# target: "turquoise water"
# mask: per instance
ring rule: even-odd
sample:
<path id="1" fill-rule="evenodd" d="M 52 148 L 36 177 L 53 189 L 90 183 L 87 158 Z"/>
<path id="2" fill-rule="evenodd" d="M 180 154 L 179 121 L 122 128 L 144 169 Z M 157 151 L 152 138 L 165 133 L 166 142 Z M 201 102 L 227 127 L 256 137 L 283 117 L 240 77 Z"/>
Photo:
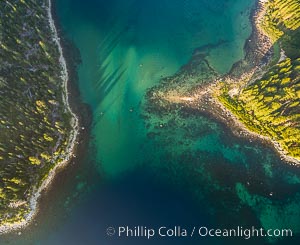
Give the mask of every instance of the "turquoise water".
<path id="1" fill-rule="evenodd" d="M 233 63 L 242 58 L 244 41 L 250 35 L 249 20 L 249 11 L 254 1 L 185 1 L 177 0 L 172 2 L 168 1 L 111 1 L 108 5 L 107 1 L 87 1 L 83 5 L 82 1 L 60 1 L 58 7 L 64 28 L 81 52 L 82 64 L 79 69 L 79 84 L 83 99 L 93 108 L 94 122 L 93 133 L 97 147 L 97 159 L 101 161 L 101 168 L 110 176 L 133 167 L 140 162 L 141 142 L 145 141 L 145 131 L 142 120 L 140 120 L 140 105 L 145 93 L 146 89 L 158 83 L 159 79 L 173 74 L 183 65 L 187 63 L 192 54 L 194 49 L 209 44 L 223 42 L 210 51 L 208 58 L 214 68 L 221 72 L 227 72 Z M 225 54 L 226 62 L 219 56 Z"/>
<path id="2" fill-rule="evenodd" d="M 264 244 L 268 241 L 277 244 L 295 244 L 298 238 L 276 239 L 252 239 L 248 241 L 238 239 L 196 238 L 177 238 L 146 240 L 142 238 L 120 239 L 106 236 L 105 231 L 108 226 L 128 225 L 133 226 L 142 225 L 152 227 L 181 225 L 189 228 L 194 226 L 207 226 L 215 228 L 249 227 L 253 225 L 259 228 L 292 228 L 296 235 L 300 233 L 300 170 L 281 161 L 273 149 L 260 143 L 234 137 L 228 128 L 213 119 L 192 110 L 178 109 L 145 111 L 146 91 L 159 83 L 161 79 L 173 75 L 190 60 L 195 49 L 204 51 L 211 66 L 219 73 L 227 72 L 232 64 L 243 57 L 243 45 L 251 32 L 249 16 L 255 0 L 155 0 L 151 1 L 95 0 L 58 0 L 56 4 L 58 18 L 65 34 L 79 49 L 82 61 L 78 71 L 79 79 L 78 83 L 83 101 L 91 107 L 93 115 L 92 132 L 88 150 L 83 157 L 84 161 L 77 167 L 72 167 L 49 194 L 54 199 L 44 204 L 43 213 L 23 234 L 6 238 L 5 244 L 140 244 Z"/>

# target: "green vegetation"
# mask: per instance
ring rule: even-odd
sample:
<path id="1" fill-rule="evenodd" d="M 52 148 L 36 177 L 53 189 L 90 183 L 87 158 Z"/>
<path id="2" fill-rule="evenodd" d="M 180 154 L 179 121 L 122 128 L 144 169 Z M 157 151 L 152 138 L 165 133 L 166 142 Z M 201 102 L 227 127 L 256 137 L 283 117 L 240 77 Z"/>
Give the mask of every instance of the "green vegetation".
<path id="1" fill-rule="evenodd" d="M 64 156 L 64 150 L 68 140 L 68 134 L 71 128 L 70 120 L 72 115 L 64 108 L 63 97 L 63 82 L 61 76 L 61 68 L 59 62 L 59 50 L 53 38 L 49 25 L 47 13 L 48 1 L 42 0 L 2 0 L 0 4 L 0 121 L 0 225 L 9 222 L 22 221 L 29 211 L 29 200 L 35 190 L 49 172 Z"/>
<path id="2" fill-rule="evenodd" d="M 298 0 L 284 0 L 286 1 L 278 0 L 272 0 L 264 3 L 264 5 L 266 12 L 260 25 L 263 30 L 274 42 L 284 35 L 287 30 L 297 30 L 300 26 L 300 7 L 299 9 L 300 1 Z"/>
<path id="3" fill-rule="evenodd" d="M 275 66 L 261 79 L 243 89 L 240 95 L 230 97 L 228 93 L 226 84 L 223 88 L 223 93 L 219 98 L 223 103 L 228 108 L 251 130 L 260 134 L 267 136 L 281 144 L 281 147 L 294 157 L 300 159 L 300 68 L 299 70 L 300 59 L 291 62 L 291 58 L 288 58 Z"/>
<path id="4" fill-rule="evenodd" d="M 218 96 L 219 100 L 243 122 L 247 128 L 255 132 L 268 137 L 278 142 L 283 149 L 291 156 L 300 160 L 300 29 L 300 0 L 291 0 L 285 1 L 275 0 L 266 2 L 266 13 L 262 25 L 266 33 L 271 37 L 273 41 L 277 40 L 277 44 L 285 51 L 286 58 L 277 64 L 268 67 L 266 72 L 263 77 L 250 84 L 245 84 L 244 88 L 240 90 L 238 94 L 232 95 L 229 91 L 234 87 L 234 83 L 223 83 L 222 88 L 222 92 Z"/>

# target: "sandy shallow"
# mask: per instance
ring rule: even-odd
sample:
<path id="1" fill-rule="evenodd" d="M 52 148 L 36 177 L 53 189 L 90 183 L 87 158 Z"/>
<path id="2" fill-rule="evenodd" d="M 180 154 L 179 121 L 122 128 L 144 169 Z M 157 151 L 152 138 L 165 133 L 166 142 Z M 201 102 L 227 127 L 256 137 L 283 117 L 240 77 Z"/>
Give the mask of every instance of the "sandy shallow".
<path id="1" fill-rule="evenodd" d="M 198 88 L 188 95 L 183 96 L 179 93 L 169 92 L 163 94 L 161 99 L 165 100 L 171 103 L 180 104 L 197 109 L 203 113 L 211 115 L 226 125 L 237 136 L 246 138 L 250 141 L 258 140 L 266 144 L 271 144 L 276 149 L 279 154 L 281 159 L 293 165 L 300 166 L 300 161 L 288 155 L 288 154 L 277 141 L 275 141 L 270 138 L 251 131 L 230 111 L 218 100 L 214 94 L 219 90 L 218 82 L 222 81 L 226 81 L 232 84 L 236 84 L 238 92 L 240 84 L 239 81 L 246 80 L 250 83 L 263 75 L 265 71 L 265 68 L 271 59 L 273 54 L 272 47 L 272 42 L 259 27 L 259 23 L 261 22 L 266 10 L 264 6 L 264 1 L 258 1 L 255 9 L 251 17 L 251 22 L 253 27 L 251 35 L 245 44 L 245 58 L 233 65 L 232 68 L 228 74 L 208 83 L 199 86 Z M 261 63 L 261 59 L 266 56 L 268 57 L 268 61 L 264 63 Z"/>

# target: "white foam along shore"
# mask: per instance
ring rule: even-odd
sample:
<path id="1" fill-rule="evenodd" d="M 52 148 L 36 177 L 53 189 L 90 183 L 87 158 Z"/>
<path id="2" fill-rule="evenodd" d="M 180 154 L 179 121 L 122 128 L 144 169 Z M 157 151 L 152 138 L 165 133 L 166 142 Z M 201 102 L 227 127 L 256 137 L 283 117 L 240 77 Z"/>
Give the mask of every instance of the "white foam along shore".
<path id="1" fill-rule="evenodd" d="M 49 26 L 52 32 L 53 38 L 58 48 L 60 57 L 59 56 L 59 60 L 61 67 L 61 78 L 63 82 L 63 102 L 66 109 L 72 116 L 71 124 L 73 128 L 70 134 L 67 145 L 65 151 L 66 152 L 61 161 L 54 166 L 50 171 L 47 177 L 37 189 L 35 190 L 33 195 L 30 200 L 30 211 L 23 220 L 13 223 L 8 223 L 0 226 L 0 234 L 11 232 L 25 227 L 25 226 L 29 225 L 37 213 L 38 209 L 38 201 L 41 195 L 41 192 L 47 188 L 52 181 L 58 169 L 65 167 L 72 157 L 75 144 L 77 137 L 79 133 L 79 122 L 78 118 L 72 110 L 69 103 L 68 96 L 67 85 L 69 77 L 66 62 L 63 56 L 63 52 L 58 35 L 54 22 L 51 11 L 51 0 L 48 0 L 47 13 L 48 14 Z"/>

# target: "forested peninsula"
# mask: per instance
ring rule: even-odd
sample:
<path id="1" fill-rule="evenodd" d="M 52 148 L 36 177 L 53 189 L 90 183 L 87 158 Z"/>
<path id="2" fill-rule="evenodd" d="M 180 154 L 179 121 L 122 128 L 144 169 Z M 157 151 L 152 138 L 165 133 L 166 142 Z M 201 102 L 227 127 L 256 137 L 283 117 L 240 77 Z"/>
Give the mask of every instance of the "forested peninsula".
<path id="1" fill-rule="evenodd" d="M 262 51 L 260 59 L 256 59 L 255 65 L 249 67 L 243 76 L 235 76 L 240 73 L 235 71 L 241 66 L 234 67 L 228 77 L 221 79 L 215 93 L 219 101 L 245 125 L 249 130 L 253 132 L 271 139 L 274 144 L 281 154 L 286 156 L 287 160 L 295 163 L 299 163 L 300 157 L 300 28 L 300 0 L 288 0 L 286 1 L 275 0 L 271 1 L 260 1 L 258 16 L 255 21 L 255 28 L 260 37 L 264 36 L 266 38 L 260 38 L 257 43 L 260 46 L 252 52 Z M 252 42 L 251 38 L 248 42 Z"/>
<path id="2" fill-rule="evenodd" d="M 300 28 L 300 0 L 289 0 L 285 1 L 277 0 L 258 0 L 250 17 L 252 25 L 252 33 L 245 43 L 244 48 L 244 58 L 234 64 L 226 74 L 219 74 L 209 62 L 209 47 L 198 48 L 194 53 L 189 63 L 184 66 L 174 76 L 163 78 L 159 84 L 148 91 L 145 106 L 147 112 L 145 116 L 149 119 L 153 113 L 162 118 L 172 113 L 178 113 L 184 109 L 189 109 L 210 115 L 230 128 L 235 135 L 245 137 L 251 141 L 257 139 L 267 144 L 271 143 L 277 150 L 283 160 L 292 164 L 300 164 Z M 153 127 L 153 134 L 160 125 L 154 125 L 150 123 L 147 127 Z"/>
<path id="3" fill-rule="evenodd" d="M 0 129 L 0 234 L 27 225 L 37 211 L 37 201 L 42 190 L 46 188 L 51 181 L 57 169 L 65 165 L 71 157 L 78 132 L 78 118 L 71 110 L 68 100 L 67 83 L 69 79 L 68 72 L 51 13 L 51 1 L 45 0 L 2 0 L 0 6 Z"/>
<path id="4" fill-rule="evenodd" d="M 37 211 L 37 201 L 42 190 L 48 186 L 56 172 L 57 168 L 64 166 L 72 156 L 78 133 L 78 119 L 69 106 L 67 86 L 69 78 L 65 60 L 51 13 L 51 0 L 2 0 L 0 4 L 0 159 L 0 233 L 7 232 L 27 225 Z M 212 67 L 207 58 L 210 49 L 215 47 L 206 47 L 196 49 L 189 63 L 182 67 L 174 76 L 163 78 L 160 83 L 147 92 L 145 105 L 146 117 L 150 118 L 152 114 L 162 118 L 186 108 L 192 108 L 194 112 L 210 114 L 226 124 L 235 133 L 252 139 L 252 136 L 273 144 L 284 159 L 298 165 L 300 160 L 300 0 L 259 0 L 250 17 L 252 22 L 252 34 L 244 45 L 245 57 L 234 65 L 227 74 L 220 74 Z M 164 127 L 160 120 L 148 125 L 154 134 L 159 129 Z"/>

